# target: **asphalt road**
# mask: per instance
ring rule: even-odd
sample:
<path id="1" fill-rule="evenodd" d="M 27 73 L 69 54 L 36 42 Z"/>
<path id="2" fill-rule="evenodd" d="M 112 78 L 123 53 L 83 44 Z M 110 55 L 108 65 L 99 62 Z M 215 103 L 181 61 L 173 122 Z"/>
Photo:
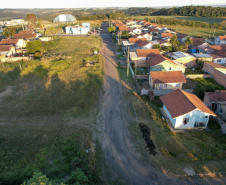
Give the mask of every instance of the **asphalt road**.
<path id="1" fill-rule="evenodd" d="M 102 110 L 97 119 L 100 125 L 101 129 L 99 129 L 102 133 L 100 137 L 107 164 L 111 167 L 112 171 L 121 177 L 125 184 L 142 185 L 166 185 L 197 184 L 207 184 L 205 180 L 198 178 L 194 178 L 190 180 L 183 181 L 179 179 L 169 175 L 163 174 L 161 170 L 153 165 L 148 164 L 143 161 L 141 157 L 134 149 L 133 144 L 130 139 L 129 131 L 125 124 L 128 119 L 127 114 L 123 92 L 122 86 L 120 82 L 118 72 L 116 66 L 117 66 L 116 62 L 117 60 L 114 53 L 115 49 L 115 45 L 112 40 L 107 31 L 107 27 L 102 25 L 101 33 L 100 36 L 103 40 L 103 45 L 101 53 L 105 60 L 104 65 L 104 93 L 102 101 Z M 216 184 L 211 179 L 208 184 Z M 217 183 L 219 184 L 219 180 Z"/>

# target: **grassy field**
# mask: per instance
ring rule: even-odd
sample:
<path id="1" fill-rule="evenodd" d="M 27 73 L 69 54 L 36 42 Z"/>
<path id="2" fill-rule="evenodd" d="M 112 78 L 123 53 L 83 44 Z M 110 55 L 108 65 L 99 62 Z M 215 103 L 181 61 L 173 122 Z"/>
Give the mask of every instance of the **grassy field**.
<path id="1" fill-rule="evenodd" d="M 143 20 L 145 18 L 149 18 L 150 20 L 154 20 L 158 18 L 158 17 L 167 18 L 173 18 L 171 19 L 175 18 L 179 20 L 197 21 L 205 22 L 210 23 L 219 23 L 225 20 L 226 20 L 226 18 L 221 18 L 205 17 L 200 17 L 184 16 L 135 16 L 133 17 L 128 17 L 128 19 L 130 18 L 135 19 L 139 19 Z"/>
<path id="2" fill-rule="evenodd" d="M 167 28 L 172 29 L 178 32 L 187 34 L 191 36 L 197 37 L 201 37 L 208 38 L 210 35 L 210 38 L 211 36 L 212 38 L 214 32 L 214 37 L 215 36 L 221 36 L 226 34 L 226 30 L 220 29 L 215 29 L 215 34 L 214 31 L 214 29 L 206 28 L 200 28 L 186 27 L 178 25 L 177 26 L 173 25 L 166 25 Z"/>
<path id="3" fill-rule="evenodd" d="M 0 184 L 9 185 L 21 184 L 26 179 L 31 177 L 34 172 L 41 172 L 57 182 L 63 182 L 69 184 L 82 183 L 72 174 L 81 169 L 88 178 L 87 184 L 103 184 L 100 176 L 101 172 L 99 161 L 101 150 L 99 145 L 93 137 L 93 132 L 96 114 L 98 110 L 97 106 L 97 102 L 102 82 L 102 60 L 100 55 L 94 55 L 93 50 L 99 50 L 102 41 L 96 37 L 63 37 L 61 38 L 56 38 L 46 45 L 46 53 L 40 60 L 12 63 L 5 63 L 0 65 L 0 154 Z M 84 64 L 90 61 L 95 62 L 94 66 L 90 67 L 84 67 Z M 85 150 L 90 149 L 88 153 Z"/>
<path id="4" fill-rule="evenodd" d="M 146 97 L 142 98 L 138 96 L 134 90 L 135 89 L 133 80 L 130 73 L 130 78 L 126 78 L 126 69 L 119 68 L 120 76 L 122 80 L 122 83 L 128 91 L 125 91 L 125 96 L 128 101 L 128 109 L 130 110 L 130 114 L 134 121 L 130 122 L 128 125 L 131 131 L 136 148 L 142 155 L 143 159 L 147 162 L 154 163 L 160 167 L 164 173 L 174 174 L 183 176 L 184 174 L 183 169 L 190 166 L 194 168 L 195 172 L 201 174 L 207 174 L 214 177 L 219 178 L 226 172 L 226 137 L 220 134 L 219 125 L 214 122 L 209 122 L 209 127 L 212 131 L 185 132 L 179 133 L 172 133 L 169 128 L 166 122 L 161 119 L 161 113 L 159 109 L 163 104 L 157 96 L 155 100 L 150 102 Z M 154 140 L 159 155 L 154 156 L 150 156 L 145 148 L 145 143 L 139 131 L 139 123 L 144 123 L 151 128 L 152 139 Z M 137 114 L 138 121 L 136 121 L 136 116 Z M 136 112 L 135 115 L 134 108 Z"/>

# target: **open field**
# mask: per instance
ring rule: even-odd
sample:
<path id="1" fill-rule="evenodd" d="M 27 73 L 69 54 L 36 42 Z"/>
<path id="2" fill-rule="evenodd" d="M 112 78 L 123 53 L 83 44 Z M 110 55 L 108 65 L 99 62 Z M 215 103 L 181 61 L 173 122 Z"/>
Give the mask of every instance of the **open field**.
<path id="1" fill-rule="evenodd" d="M 57 37 L 46 45 L 46 52 L 40 61 L 38 60 L 13 63 L 5 63 L 0 65 L 0 154 L 0 184 L 9 185 L 21 184 L 26 179 L 31 177 L 33 173 L 39 171 L 46 175 L 50 179 L 55 180 L 58 184 L 62 183 L 73 184 L 81 181 L 72 174 L 80 168 L 88 179 L 87 184 L 104 184 L 100 178 L 101 171 L 99 163 L 99 158 L 101 151 L 99 144 L 93 137 L 95 118 L 98 111 L 97 104 L 99 93 L 102 83 L 102 60 L 100 54 L 94 55 L 94 50 L 100 50 L 101 41 L 98 37 L 67 37 L 59 38 Z M 94 62 L 94 66 L 90 67 L 84 67 L 84 64 L 90 61 Z M 90 149 L 88 153 L 85 150 Z"/>
<path id="2" fill-rule="evenodd" d="M 184 174 L 183 168 L 190 167 L 194 168 L 195 172 L 199 174 L 207 174 L 215 178 L 219 178 L 219 184 L 221 184 L 221 177 L 226 173 L 226 137 L 220 134 L 219 126 L 214 122 L 209 122 L 209 127 L 212 131 L 183 132 L 179 133 L 172 133 L 169 128 L 166 122 L 162 120 L 159 108 L 162 107 L 162 103 L 157 96 L 154 101 L 150 102 L 146 97 L 141 98 L 136 94 L 133 80 L 130 73 L 130 78 L 126 77 L 126 68 L 119 68 L 119 71 L 122 83 L 125 87 L 125 96 L 127 100 L 127 105 L 134 120 L 128 124 L 137 150 L 142 153 L 142 156 L 146 162 L 155 163 L 161 168 L 164 173 L 180 175 L 182 179 Z M 156 148 L 159 155 L 154 156 L 150 156 L 145 148 L 145 143 L 139 131 L 139 123 L 144 123 L 151 128 L 151 134 L 155 144 L 156 144 Z"/>
<path id="3" fill-rule="evenodd" d="M 190 35 L 191 36 L 198 37 L 202 37 L 206 38 L 210 37 L 208 36 L 213 37 L 213 33 L 214 33 L 214 36 L 221 36 L 226 34 L 226 30 L 220 29 L 215 29 L 215 34 L 214 31 L 214 29 L 210 28 L 197 28 L 189 27 L 185 27 L 178 25 L 177 26 L 173 25 L 167 25 L 165 26 L 169 29 L 172 29 L 178 32 Z"/>
<path id="4" fill-rule="evenodd" d="M 143 20 L 145 18 L 149 18 L 150 20 L 154 20 L 158 18 L 156 17 L 169 18 L 173 18 L 171 19 L 175 18 L 179 20 L 195 21 L 198 21 L 210 23 L 219 23 L 225 20 L 226 20 L 226 18 L 221 18 L 205 17 L 200 17 L 184 16 L 135 16 L 133 17 L 129 16 L 128 19 L 130 18 L 135 19 L 139 19 Z"/>

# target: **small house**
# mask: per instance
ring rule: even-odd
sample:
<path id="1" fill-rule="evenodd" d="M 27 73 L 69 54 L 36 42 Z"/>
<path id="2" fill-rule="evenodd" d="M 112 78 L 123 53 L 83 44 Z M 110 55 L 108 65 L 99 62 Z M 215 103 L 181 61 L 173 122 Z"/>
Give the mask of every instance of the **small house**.
<path id="1" fill-rule="evenodd" d="M 157 89 L 155 90 L 166 89 L 175 89 L 182 88 L 183 83 L 186 83 L 186 80 L 182 71 L 151 71 L 149 77 L 149 82 L 151 89 Z"/>
<path id="2" fill-rule="evenodd" d="M 210 115 L 211 116 L 216 116 L 216 114 L 209 109 L 196 95 L 186 92 L 180 89 L 178 89 L 168 94 L 161 96 L 160 98 L 163 103 L 163 109 L 171 123 L 175 130 L 176 129 L 187 129 L 202 128 L 206 128 L 209 120 Z"/>
<path id="3" fill-rule="evenodd" d="M 11 45 L 0 45 L 0 56 L 2 57 L 6 57 L 13 56 L 16 52 L 15 47 Z"/>
<path id="4" fill-rule="evenodd" d="M 226 35 L 224 36 L 219 36 L 215 38 L 214 43 L 216 45 L 226 45 Z"/>
<path id="5" fill-rule="evenodd" d="M 204 98 L 204 104 L 206 105 L 216 113 L 219 117 L 225 121 L 226 121 L 226 91 L 217 91 L 213 92 L 206 92 Z"/>

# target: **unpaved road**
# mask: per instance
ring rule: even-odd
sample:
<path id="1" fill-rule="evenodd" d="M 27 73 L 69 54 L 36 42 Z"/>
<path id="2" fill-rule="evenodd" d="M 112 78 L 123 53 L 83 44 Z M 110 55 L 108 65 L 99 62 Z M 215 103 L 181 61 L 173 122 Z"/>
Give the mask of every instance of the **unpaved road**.
<path id="1" fill-rule="evenodd" d="M 174 177 L 168 176 L 162 173 L 160 169 L 152 165 L 144 163 L 140 155 L 135 151 L 132 143 L 130 140 L 130 135 L 128 129 L 125 124 L 127 120 L 128 121 L 126 108 L 123 95 L 123 89 L 121 84 L 119 78 L 118 72 L 116 66 L 116 59 L 114 53 L 114 44 L 110 36 L 108 35 L 107 28 L 102 26 L 101 36 L 103 40 L 103 45 L 101 53 L 105 59 L 104 66 L 105 73 L 104 78 L 104 92 L 102 110 L 98 117 L 99 121 L 101 119 L 102 124 L 101 128 L 102 132 L 101 138 L 103 150 L 105 154 L 106 161 L 113 171 L 121 177 L 126 184 L 141 185 L 154 185 L 185 184 L 205 184 L 208 182 L 203 182 L 203 180 L 196 179 L 196 183 L 192 182 L 188 179 L 186 182 L 181 180 Z"/>

